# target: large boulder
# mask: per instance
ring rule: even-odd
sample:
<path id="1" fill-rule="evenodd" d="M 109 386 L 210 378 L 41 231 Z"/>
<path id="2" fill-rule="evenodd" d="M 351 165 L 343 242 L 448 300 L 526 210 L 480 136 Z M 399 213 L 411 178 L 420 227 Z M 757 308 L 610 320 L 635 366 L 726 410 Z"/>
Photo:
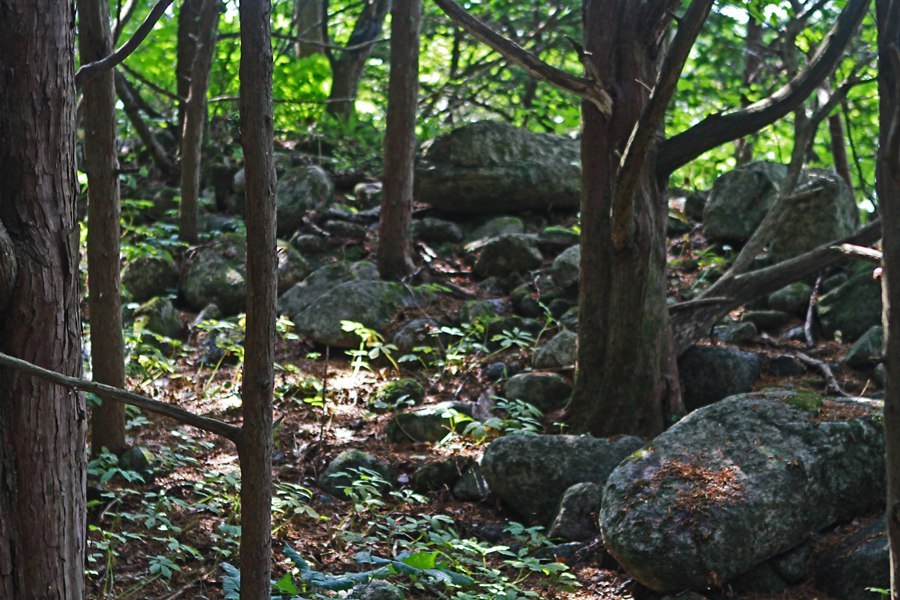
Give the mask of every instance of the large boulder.
<path id="1" fill-rule="evenodd" d="M 804 172 L 802 185 L 796 187 L 793 194 L 796 198 L 790 201 L 784 218 L 780 219 L 771 242 L 769 254 L 773 262 L 779 262 L 803 253 L 823 244 L 851 234 L 858 225 L 858 211 L 853 191 L 839 175 L 831 171 L 810 170 Z"/>
<path id="2" fill-rule="evenodd" d="M 199 311 L 211 303 L 217 305 L 224 315 L 234 315 L 244 310 L 246 299 L 246 264 L 247 248 L 245 236 L 236 234 L 227 234 L 219 237 L 207 244 L 193 248 L 187 252 L 180 285 L 181 297 L 190 308 Z"/>
<path id="3" fill-rule="evenodd" d="M 331 203 L 334 190 L 334 186 L 328 174 L 318 166 L 300 166 L 289 171 L 279 178 L 276 188 L 277 206 L 277 229 L 279 237 L 288 237 L 300 227 L 304 213 L 309 210 L 323 208 Z"/>
<path id="4" fill-rule="evenodd" d="M 494 440 L 486 450 L 482 462 L 482 470 L 491 490 L 526 520 L 544 525 L 550 524 L 560 507 L 560 502 L 566 490 L 577 483 L 590 482 L 603 484 L 614 467 L 626 457 L 643 446 L 643 440 L 626 436 L 615 440 L 571 435 L 509 435 Z"/>
<path id="5" fill-rule="evenodd" d="M 533 405 L 543 412 L 547 412 L 561 408 L 567 403 L 572 391 L 572 386 L 562 377 L 557 373 L 529 372 L 512 375 L 505 384 L 505 397 L 509 400 L 520 400 Z"/>
<path id="6" fill-rule="evenodd" d="M 553 281 L 558 287 L 565 290 L 577 287 L 579 281 L 580 269 L 580 245 L 573 245 L 568 248 L 558 255 L 554 260 L 551 267 L 551 273 Z"/>
<path id="7" fill-rule="evenodd" d="M 722 175 L 716 181 L 703 210 L 703 232 L 711 241 L 735 241 L 742 242 L 748 240 L 766 214 L 777 194 L 781 184 L 787 173 L 787 167 L 781 164 L 766 162 L 751 162 Z"/>
<path id="8" fill-rule="evenodd" d="M 581 186 L 579 142 L 557 135 L 533 133 L 504 123 L 480 122 L 464 126 L 434 139 L 426 149 L 416 171 L 416 197 L 422 201 L 447 212 L 474 214 L 505 213 L 558 208 L 575 210 L 579 207 Z"/>
<path id="9" fill-rule="evenodd" d="M 847 536 L 823 556 L 818 566 L 815 579 L 817 587 L 832 597 L 844 600 L 876 600 L 882 596 L 867 588 L 890 589 L 890 549 L 885 519 L 881 517 L 859 530 Z"/>
<path id="10" fill-rule="evenodd" d="M 857 208 L 852 190 L 839 176 L 826 171 L 804 170 L 785 213 L 776 226 L 770 248 L 770 256 L 777 262 L 797 255 L 829 241 L 852 233 L 858 223 Z M 743 242 L 749 239 L 775 200 L 787 174 L 787 167 L 778 163 L 755 162 L 740 167 L 720 177 L 716 182 L 704 209 L 704 232 L 709 239 L 719 241 Z"/>
<path id="11" fill-rule="evenodd" d="M 684 353 L 677 362 L 682 384 L 683 397 L 686 407 L 691 410 L 716 402 L 726 397 L 751 391 L 753 385 L 759 376 L 761 368 L 760 358 L 756 354 L 728 347 L 710 346 L 695 346 Z"/>
<path id="12" fill-rule="evenodd" d="M 416 302 L 400 283 L 375 280 L 360 279 L 342 283 L 327 291 L 312 302 L 306 310 L 290 316 L 299 331 L 317 343 L 338 348 L 351 348 L 359 346 L 360 339 L 354 332 L 343 329 L 342 322 L 347 321 L 359 323 L 370 329 L 381 331 L 394 317 L 399 306 L 411 306 Z"/>
<path id="13" fill-rule="evenodd" d="M 570 367 L 575 364 L 577 357 L 577 335 L 573 332 L 566 330 L 562 330 L 553 337 L 547 342 L 538 348 L 533 359 L 534 366 L 539 369 L 550 369 Z"/>
<path id="14" fill-rule="evenodd" d="M 121 274 L 121 284 L 134 302 L 144 302 L 156 296 L 162 296 L 178 286 L 178 269 L 172 257 L 167 254 L 137 256 L 129 260 L 124 267 Z"/>
<path id="15" fill-rule="evenodd" d="M 882 304 L 881 297 L 881 283 L 873 278 L 871 265 L 863 265 L 856 269 L 850 279 L 821 297 L 815 308 L 824 334 L 831 338 L 839 337 L 845 342 L 852 342 L 858 339 L 872 327 L 881 323 Z"/>
<path id="16" fill-rule="evenodd" d="M 296 321 L 300 314 L 310 307 L 313 303 L 330 290 L 341 284 L 359 279 L 370 280 L 378 279 L 377 267 L 369 261 L 361 261 L 354 263 L 339 262 L 325 265 L 317 269 L 302 281 L 296 284 L 279 296 L 278 303 L 278 312 Z"/>
<path id="17" fill-rule="evenodd" d="M 820 529 L 882 504 L 885 491 L 881 405 L 865 402 L 824 400 L 809 392 L 771 392 L 735 396 L 692 412 L 614 470 L 607 480 L 600 517 L 601 530 L 606 548 L 629 573 L 654 591 L 669 592 L 723 585 L 773 557 L 798 546 Z"/>
<path id="18" fill-rule="evenodd" d="M 535 237 L 521 234 L 510 234 L 501 236 L 490 240 L 483 245 L 474 266 L 475 273 L 481 277 L 507 277 L 514 274 L 527 272 L 540 266 L 543 259 Z"/>

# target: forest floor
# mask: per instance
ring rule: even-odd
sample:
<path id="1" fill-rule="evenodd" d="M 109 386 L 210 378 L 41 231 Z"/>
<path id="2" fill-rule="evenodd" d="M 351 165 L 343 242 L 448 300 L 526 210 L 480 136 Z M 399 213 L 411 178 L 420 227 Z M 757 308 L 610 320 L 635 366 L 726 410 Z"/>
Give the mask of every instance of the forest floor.
<path id="1" fill-rule="evenodd" d="M 369 401 L 383 383 L 402 377 L 414 377 L 426 387 L 425 405 L 453 399 L 475 400 L 495 385 L 483 374 L 487 364 L 499 361 L 522 368 L 528 365 L 534 345 L 489 352 L 474 350 L 440 369 L 400 362 L 399 369 L 384 358 L 356 361 L 341 351 L 328 351 L 282 329 L 277 351 L 274 473 L 277 487 L 273 515 L 275 566 L 273 575 L 288 598 L 341 597 L 303 586 L 296 563 L 283 551 L 288 545 L 316 572 L 338 575 L 376 568 L 359 560 L 395 557 L 403 551 L 417 555 L 438 577 L 393 576 L 389 580 L 405 587 L 407 598 L 659 598 L 622 572 L 596 539 L 572 557 L 555 555 L 539 530 L 514 523 L 517 517 L 493 499 L 483 503 L 458 501 L 447 489 L 420 495 L 409 487 L 415 468 L 427 461 L 480 456 L 488 441 L 450 432 L 441 443 L 393 443 L 384 435 L 390 412 L 373 412 Z M 228 584 L 224 564 L 237 564 L 239 475 L 236 452 L 229 442 L 160 418 L 128 410 L 131 444 L 147 449 L 155 474 L 143 478 L 110 455 L 92 463 L 89 481 L 89 597 L 127 599 L 225 598 Z M 208 333 L 195 328 L 183 343 L 132 356 L 131 388 L 200 413 L 239 424 L 240 334 L 220 365 L 203 365 L 202 337 Z M 394 491 L 384 491 L 374 482 L 354 488 L 351 499 L 337 499 L 321 492 L 317 483 L 329 461 L 344 449 L 361 449 L 389 462 L 395 474 Z M 464 253 L 429 261 L 433 282 L 449 284 L 463 293 L 445 296 L 428 310 L 437 318 L 455 314 L 465 298 L 484 297 Z M 759 353 L 812 352 L 825 362 L 838 363 L 847 346 L 822 341 L 813 349 L 773 334 L 746 341 L 740 346 Z M 695 232 L 674 244 L 671 265 L 684 265 L 706 244 Z M 807 583 L 778 596 L 741 596 L 760 600 L 828 598 Z M 873 385 L 850 369 L 836 373 L 845 389 L 859 393 Z M 672 269 L 673 292 L 694 284 L 697 270 Z M 564 412 L 543 416 L 544 432 L 566 432 Z M 455 587 L 439 583 L 453 573 L 472 577 L 474 584 Z M 822 379 L 812 371 L 793 383 L 825 389 Z M 372 239 L 352 249 L 359 259 L 372 256 Z M 708 597 L 735 597 L 729 589 L 711 591 Z M 766 375 L 756 385 L 761 388 L 774 382 Z M 184 324 L 192 323 L 195 314 L 183 313 Z"/>

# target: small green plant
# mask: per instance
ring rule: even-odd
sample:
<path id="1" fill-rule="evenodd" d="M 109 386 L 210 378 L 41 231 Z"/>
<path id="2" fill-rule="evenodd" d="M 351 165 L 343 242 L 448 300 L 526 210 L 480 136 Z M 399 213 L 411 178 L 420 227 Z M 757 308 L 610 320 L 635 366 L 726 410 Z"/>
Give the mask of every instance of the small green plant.
<path id="1" fill-rule="evenodd" d="M 358 348 L 346 351 L 346 354 L 352 358 L 353 375 L 357 376 L 362 368 L 372 372 L 372 369 L 370 362 L 382 357 L 389 361 L 395 371 L 399 372 L 399 365 L 393 356 L 397 349 L 395 345 L 385 342 L 383 336 L 378 332 L 360 323 L 343 320 L 340 325 L 343 331 L 350 332 L 357 336 L 360 340 Z"/>

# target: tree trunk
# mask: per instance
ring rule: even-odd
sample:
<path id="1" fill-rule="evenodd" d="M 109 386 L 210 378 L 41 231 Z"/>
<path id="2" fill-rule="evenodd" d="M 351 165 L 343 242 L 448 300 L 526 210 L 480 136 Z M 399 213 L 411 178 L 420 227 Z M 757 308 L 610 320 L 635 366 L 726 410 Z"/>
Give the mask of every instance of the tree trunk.
<path id="1" fill-rule="evenodd" d="M 174 181 L 178 179 L 178 169 L 171 158 L 150 129 L 140 114 L 140 103 L 136 92 L 128 80 L 117 69 L 114 76 L 116 92 L 118 97 L 122 102 L 125 114 L 141 141 L 149 152 L 154 164 L 165 177 L 167 181 Z"/>
<path id="2" fill-rule="evenodd" d="M 830 135 L 830 143 L 834 164 L 835 171 L 853 190 L 853 184 L 846 147 L 846 138 L 840 112 L 837 112 L 828 118 L 828 122 Z"/>
<path id="3" fill-rule="evenodd" d="M 891 598 L 900 599 L 900 238 L 896 234 L 900 225 L 900 0 L 876 0 L 878 26 L 879 68 L 878 72 L 880 129 L 876 184 L 883 220 L 883 245 L 884 277 L 883 282 L 886 384 L 885 389 L 885 424 L 887 487 L 887 522 L 891 559 Z"/>
<path id="4" fill-rule="evenodd" d="M 665 269 L 665 228 L 667 212 L 663 191 L 665 183 L 656 177 L 655 146 L 644 162 L 636 192 L 633 234 L 622 249 L 613 245 L 610 215 L 620 157 L 649 94 L 646 84 L 657 81 L 660 33 L 667 23 L 666 9 L 675 11 L 678 2 L 602 0 L 585 3 L 585 35 L 588 59 L 602 81 L 613 91 L 613 114 L 607 121 L 590 102 L 583 102 L 582 166 L 583 176 L 581 255 L 578 342 L 578 368 L 569 419 L 576 430 L 601 435 L 624 433 L 649 434 L 660 432 L 680 402 L 669 340 Z"/>
<path id="5" fill-rule="evenodd" d="M 114 71 L 109 69 L 86 82 L 83 89 L 84 125 L 84 169 L 88 177 L 88 234 L 87 241 L 92 377 L 95 381 L 118 387 L 124 387 L 124 343 L 122 333 L 120 277 L 120 205 L 117 152 Z M 103 0 L 78 0 L 80 58 L 83 63 L 95 62 L 112 52 L 112 44 L 107 1 Z M 105 448 L 117 454 L 126 448 L 124 404 L 101 400 L 101 404 L 93 409 L 91 417 L 91 452 L 95 457 Z"/>
<path id="6" fill-rule="evenodd" d="M 81 370 L 81 326 L 78 307 L 79 230 L 75 220 L 76 177 L 75 172 L 74 2 L 55 0 L 0 0 L 0 221 L 8 233 L 18 266 L 16 280 L 0 286 L 12 288 L 11 298 L 0 314 L 0 351 L 66 374 L 79 375 Z M 82 600 L 85 536 L 85 405 L 81 395 L 9 369 L 0 369 L 0 598 L 7 600 L 34 599 Z"/>
<path id="7" fill-rule="evenodd" d="M 178 135 L 183 132 L 187 99 L 189 97 L 192 78 L 192 72 L 197 50 L 201 10 L 203 0 L 183 0 L 178 15 L 178 23 L 176 57 L 176 92 L 179 99 L 178 108 Z"/>
<path id="8" fill-rule="evenodd" d="M 329 114 L 344 122 L 349 121 L 354 115 L 356 98 L 366 62 L 373 48 L 373 43 L 381 34 L 383 23 L 390 8 L 391 0 L 366 0 L 349 39 L 338 59 L 331 61 L 332 73 L 332 87 L 330 91 L 327 110 Z"/>
<path id="9" fill-rule="evenodd" d="M 386 129 L 384 147 L 384 188 L 379 227 L 378 265 L 380 274 L 385 279 L 400 279 L 413 271 L 410 228 L 411 220 L 416 139 L 415 131 L 418 90 L 419 42 L 422 9 L 421 0 L 395 0 L 392 13 L 391 36 L 391 60 Z"/>
<path id="10" fill-rule="evenodd" d="M 192 245 L 198 241 L 198 221 L 199 213 L 198 200 L 200 191 L 203 130 L 206 122 L 207 92 L 211 67 L 215 49 L 215 42 L 219 17 L 220 0 L 203 0 L 201 11 L 197 46 L 191 72 L 190 89 L 186 103 L 184 125 L 182 136 L 181 188 L 179 238 Z"/>
<path id="11" fill-rule="evenodd" d="M 270 26 L 271 5 L 269 0 L 242 0 L 240 4 L 241 40 L 240 91 L 240 116 L 246 175 L 245 208 L 248 247 L 247 260 L 247 323 L 242 394 L 243 404 L 243 425 L 238 450 L 241 469 L 241 501 L 242 529 L 240 547 L 241 585 L 240 597 L 245 600 L 258 600 L 270 597 L 271 553 L 272 453 L 273 449 L 272 413 L 274 366 L 276 276 L 276 248 L 275 175 L 273 159 L 273 115 L 272 82 L 273 63 Z"/>
<path id="12" fill-rule="evenodd" d="M 760 48 L 762 43 L 763 27 L 751 14 L 748 19 L 744 48 L 744 66 L 742 80 L 743 89 L 741 95 L 741 103 L 744 107 L 751 103 L 747 97 L 746 92 L 752 83 L 756 81 L 761 64 Z M 753 161 L 753 147 L 756 136 L 752 135 L 735 140 L 735 159 L 737 165 L 742 165 Z"/>
<path id="13" fill-rule="evenodd" d="M 324 18 L 323 0 L 295 0 L 295 16 L 297 27 L 297 41 L 295 45 L 295 53 L 298 58 L 308 57 L 317 54 L 324 54 L 324 42 L 323 27 L 328 27 L 323 22 Z"/>

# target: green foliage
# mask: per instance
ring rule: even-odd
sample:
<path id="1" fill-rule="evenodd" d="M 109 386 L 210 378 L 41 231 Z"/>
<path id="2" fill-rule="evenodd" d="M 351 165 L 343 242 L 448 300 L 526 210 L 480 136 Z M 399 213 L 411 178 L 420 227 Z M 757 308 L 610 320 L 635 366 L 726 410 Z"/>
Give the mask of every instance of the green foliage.
<path id="1" fill-rule="evenodd" d="M 357 376 L 362 368 L 372 372 L 372 367 L 369 361 L 374 361 L 382 357 L 391 364 L 395 371 L 399 372 L 399 365 L 393 356 L 397 349 L 395 345 L 386 342 L 380 333 L 360 323 L 346 320 L 341 322 L 341 327 L 343 331 L 351 332 L 360 339 L 359 348 L 352 350 L 347 350 L 346 354 L 352 358 L 353 375 Z"/>

